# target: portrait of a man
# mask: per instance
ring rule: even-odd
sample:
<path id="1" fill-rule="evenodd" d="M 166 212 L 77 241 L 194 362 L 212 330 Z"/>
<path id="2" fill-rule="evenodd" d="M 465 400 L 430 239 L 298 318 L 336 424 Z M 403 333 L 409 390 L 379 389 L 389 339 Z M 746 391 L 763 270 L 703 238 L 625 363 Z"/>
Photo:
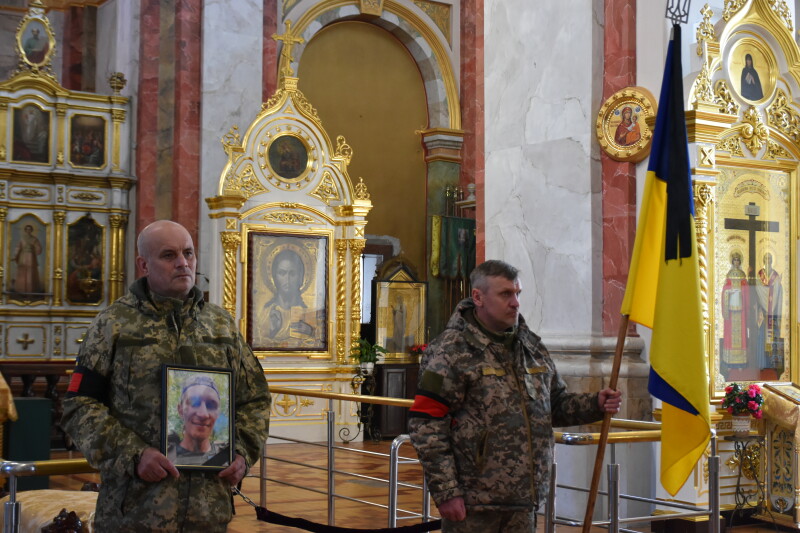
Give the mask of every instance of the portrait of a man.
<path id="1" fill-rule="evenodd" d="M 251 235 L 250 245 L 252 254 L 251 282 L 253 295 L 248 324 L 250 341 L 255 351 L 284 350 L 302 350 L 319 351 L 327 349 L 327 319 L 326 303 L 327 287 L 326 272 L 327 240 L 315 237 L 285 236 L 258 233 Z"/>
<path id="2" fill-rule="evenodd" d="M 22 50 L 27 61 L 34 65 L 39 65 L 45 62 L 50 48 L 49 36 L 43 23 L 38 20 L 31 20 L 23 32 L 22 39 Z"/>
<path id="3" fill-rule="evenodd" d="M 9 262 L 14 265 L 10 268 L 10 278 L 8 282 L 8 289 L 14 299 L 26 301 L 36 301 L 45 299 L 45 262 L 44 258 L 46 237 L 45 226 L 33 216 L 27 215 L 12 225 L 9 254 Z"/>
<path id="4" fill-rule="evenodd" d="M 173 375 L 169 378 L 172 400 L 167 400 L 170 423 L 166 443 L 166 455 L 175 466 L 223 467 L 229 464 L 231 459 L 231 432 L 228 424 L 231 417 L 227 412 L 230 395 L 229 391 L 221 390 L 221 383 L 228 383 L 224 380 L 215 379 L 213 373 L 168 369 Z"/>
<path id="5" fill-rule="evenodd" d="M 12 157 L 14 161 L 41 163 L 49 163 L 50 117 L 50 113 L 33 104 L 29 104 L 19 108 L 14 108 L 14 124 Z"/>

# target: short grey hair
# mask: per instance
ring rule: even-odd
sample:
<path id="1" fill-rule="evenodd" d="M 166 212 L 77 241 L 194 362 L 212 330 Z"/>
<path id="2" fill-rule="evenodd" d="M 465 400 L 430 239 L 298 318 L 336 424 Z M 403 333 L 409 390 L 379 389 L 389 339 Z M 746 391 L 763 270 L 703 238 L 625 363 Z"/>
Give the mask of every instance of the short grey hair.
<path id="1" fill-rule="evenodd" d="M 482 263 L 475 268 L 470 275 L 470 279 L 471 287 L 483 291 L 487 289 L 487 278 L 492 277 L 501 277 L 511 281 L 516 281 L 518 278 L 519 270 L 513 266 L 501 260 L 489 260 Z"/>

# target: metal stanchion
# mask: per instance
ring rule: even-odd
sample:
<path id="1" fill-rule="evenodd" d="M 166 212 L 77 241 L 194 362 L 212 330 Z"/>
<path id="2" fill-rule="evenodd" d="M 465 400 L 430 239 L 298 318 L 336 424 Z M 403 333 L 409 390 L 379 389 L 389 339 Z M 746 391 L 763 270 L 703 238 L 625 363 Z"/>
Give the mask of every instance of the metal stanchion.
<path id="1" fill-rule="evenodd" d="M 268 439 L 264 441 L 261 455 L 259 473 L 260 503 L 259 505 L 263 508 L 267 508 L 267 445 Z"/>
<path id="2" fill-rule="evenodd" d="M 333 399 L 329 399 L 329 406 L 327 414 L 328 437 L 327 440 L 327 453 L 328 457 L 327 466 L 328 480 L 327 484 L 328 498 L 328 525 L 335 525 L 334 478 L 335 458 L 334 458 L 335 420 Z"/>
<path id="3" fill-rule="evenodd" d="M 16 501 L 17 483 L 17 479 L 15 475 L 11 474 L 8 479 L 10 496 L 9 497 L 9 501 L 4 504 L 4 510 L 5 514 L 4 523 L 4 533 L 18 533 L 19 529 L 20 515 L 20 502 Z"/>
<path id="4" fill-rule="evenodd" d="M 390 450 L 389 477 L 388 527 L 395 528 L 397 524 L 398 476 L 398 471 L 399 449 L 404 442 L 409 439 L 408 435 L 400 435 L 393 440 Z"/>
<path id="5" fill-rule="evenodd" d="M 712 429 L 711 444 L 711 454 L 708 460 L 709 474 L 709 505 L 710 509 L 709 524 L 709 533 L 720 533 L 720 481 L 719 477 L 720 473 L 720 458 L 717 452 L 717 439 L 716 430 Z"/>
<path id="6" fill-rule="evenodd" d="M 608 533 L 619 533 L 620 521 L 620 500 L 619 477 L 619 464 L 607 464 L 608 486 L 609 525 Z"/>

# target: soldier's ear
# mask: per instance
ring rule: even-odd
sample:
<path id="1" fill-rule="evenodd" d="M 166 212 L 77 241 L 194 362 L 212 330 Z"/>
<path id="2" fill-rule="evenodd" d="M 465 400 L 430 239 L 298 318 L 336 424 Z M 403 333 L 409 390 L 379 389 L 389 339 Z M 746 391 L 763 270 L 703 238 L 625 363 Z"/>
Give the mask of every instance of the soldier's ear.
<path id="1" fill-rule="evenodd" d="M 138 268 L 144 275 L 148 275 L 147 261 L 144 257 L 140 256 L 136 256 L 136 264 Z"/>
<path id="2" fill-rule="evenodd" d="M 473 288 L 471 292 L 471 296 L 476 307 L 482 307 L 483 305 L 482 296 L 483 296 L 481 291 L 477 288 Z"/>

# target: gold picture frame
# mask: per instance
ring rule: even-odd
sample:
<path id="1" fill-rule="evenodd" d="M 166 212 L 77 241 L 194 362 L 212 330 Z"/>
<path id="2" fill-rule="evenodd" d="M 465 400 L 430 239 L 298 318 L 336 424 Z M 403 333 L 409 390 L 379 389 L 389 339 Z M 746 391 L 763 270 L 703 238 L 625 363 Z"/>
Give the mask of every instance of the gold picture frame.
<path id="1" fill-rule="evenodd" d="M 376 343 L 384 347 L 387 351 L 384 358 L 384 362 L 410 362 L 413 358 L 408 350 L 413 346 L 425 343 L 426 299 L 427 283 L 410 280 L 404 276 L 400 275 L 384 281 L 374 281 L 375 287 L 373 292 L 375 299 L 376 320 L 375 325 Z"/>
<path id="2" fill-rule="evenodd" d="M 758 39 L 751 37 L 744 37 L 735 42 L 730 51 L 727 64 L 728 76 L 737 95 L 744 100 L 750 103 L 755 104 L 766 102 L 772 95 L 775 89 L 777 80 L 777 65 L 773 54 L 767 45 Z"/>
<path id="3" fill-rule="evenodd" d="M 657 112 L 656 100 L 648 90 L 642 87 L 628 87 L 614 93 L 600 108 L 596 122 L 596 132 L 599 144 L 605 153 L 611 158 L 617 161 L 637 162 L 642 160 L 649 155 L 653 134 L 648 123 L 652 123 Z"/>
<path id="4" fill-rule="evenodd" d="M 41 68 L 49 64 L 52 58 L 55 48 L 56 43 L 54 34 L 51 28 L 47 17 L 43 15 L 29 15 L 24 18 L 17 35 L 17 47 L 18 53 L 22 61 L 31 68 Z"/>
<path id="5" fill-rule="evenodd" d="M 256 355 L 282 355 L 291 354 L 320 356 L 329 354 L 330 338 L 329 324 L 331 316 L 329 306 L 330 283 L 329 276 L 331 256 L 330 235 L 326 233 L 293 233 L 259 229 L 247 229 L 246 251 L 247 289 L 245 295 L 246 323 L 246 338 Z"/>

